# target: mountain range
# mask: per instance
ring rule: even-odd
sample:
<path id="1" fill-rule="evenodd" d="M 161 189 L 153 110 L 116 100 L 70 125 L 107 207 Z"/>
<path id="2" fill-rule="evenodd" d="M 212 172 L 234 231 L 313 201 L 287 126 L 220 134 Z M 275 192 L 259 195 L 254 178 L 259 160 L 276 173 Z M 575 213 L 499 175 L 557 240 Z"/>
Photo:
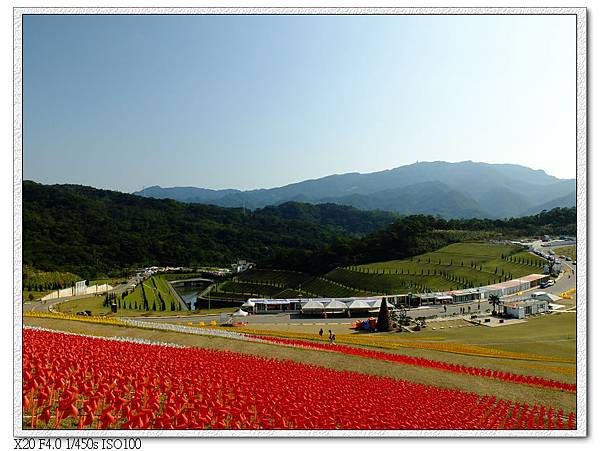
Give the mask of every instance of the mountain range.
<path id="1" fill-rule="evenodd" d="M 159 199 L 171 199 L 188 203 L 210 204 L 225 207 L 241 207 L 256 209 L 292 201 L 316 204 L 329 203 L 352 206 L 360 209 L 389 211 L 405 215 L 414 214 L 429 214 L 447 218 L 507 218 L 534 214 L 557 207 L 570 207 L 576 205 L 576 179 L 559 179 L 544 172 L 523 166 L 510 164 L 492 164 L 468 161 L 456 163 L 437 161 L 416 163 L 378 172 L 338 174 L 267 189 L 246 190 L 228 189 L 216 190 L 194 187 L 179 187 L 163 188 L 155 185 L 132 194 Z"/>

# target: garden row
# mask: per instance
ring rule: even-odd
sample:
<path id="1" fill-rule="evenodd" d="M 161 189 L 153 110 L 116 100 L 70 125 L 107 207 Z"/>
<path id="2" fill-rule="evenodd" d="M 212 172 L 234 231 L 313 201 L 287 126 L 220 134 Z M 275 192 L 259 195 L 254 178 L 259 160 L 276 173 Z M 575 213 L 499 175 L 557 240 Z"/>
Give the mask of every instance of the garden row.
<path id="1" fill-rule="evenodd" d="M 253 269 L 245 272 L 232 280 L 221 283 L 211 292 L 211 296 L 237 298 L 244 297 L 272 297 L 283 298 L 291 296 L 314 297 L 345 297 L 366 295 L 371 293 L 353 288 L 338 281 L 328 279 L 324 277 L 314 277 L 307 274 L 291 271 L 265 270 Z"/>

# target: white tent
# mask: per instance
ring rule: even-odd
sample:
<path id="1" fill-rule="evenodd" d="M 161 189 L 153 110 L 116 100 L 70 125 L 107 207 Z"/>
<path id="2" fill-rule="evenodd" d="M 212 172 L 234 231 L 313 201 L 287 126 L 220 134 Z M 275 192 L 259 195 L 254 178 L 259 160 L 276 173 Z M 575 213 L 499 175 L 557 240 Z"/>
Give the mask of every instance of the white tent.
<path id="1" fill-rule="evenodd" d="M 371 308 L 371 306 L 366 302 L 362 300 L 354 300 L 348 305 L 348 309 L 351 310 L 367 310 Z"/>
<path id="2" fill-rule="evenodd" d="M 305 312 L 313 312 L 317 311 L 322 312 L 326 309 L 323 303 L 318 301 L 310 300 L 302 307 L 302 311 Z"/>
<path id="3" fill-rule="evenodd" d="M 325 307 L 325 311 L 330 312 L 342 312 L 347 310 L 347 305 L 344 303 L 338 300 L 332 300 L 332 301 L 328 303 Z"/>
<path id="4" fill-rule="evenodd" d="M 255 302 L 251 301 L 252 300 L 247 300 L 241 307 L 240 309 L 246 312 L 252 312 L 253 314 L 255 307 Z"/>
<path id="5" fill-rule="evenodd" d="M 232 317 L 233 316 L 238 317 L 243 317 L 248 316 L 248 313 L 240 309 L 233 313 Z"/>
<path id="6" fill-rule="evenodd" d="M 560 297 L 550 293 L 542 292 L 535 292 L 537 293 L 533 293 L 532 298 L 536 299 L 537 300 L 542 300 L 550 302 L 555 302 L 561 299 Z"/>
<path id="7" fill-rule="evenodd" d="M 380 309 L 381 305 L 381 299 L 376 299 L 378 300 L 370 301 L 369 302 L 371 309 Z"/>

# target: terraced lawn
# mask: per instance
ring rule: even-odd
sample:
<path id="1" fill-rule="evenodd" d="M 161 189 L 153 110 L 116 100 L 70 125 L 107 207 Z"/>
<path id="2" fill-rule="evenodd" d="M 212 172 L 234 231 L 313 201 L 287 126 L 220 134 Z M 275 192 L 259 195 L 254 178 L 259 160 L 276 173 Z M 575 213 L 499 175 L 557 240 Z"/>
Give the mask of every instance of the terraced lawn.
<path id="1" fill-rule="evenodd" d="M 420 290 L 442 291 L 446 290 L 482 286 L 542 271 L 544 260 L 527 252 L 523 252 L 519 246 L 500 245 L 485 243 L 456 243 L 435 251 L 407 259 L 372 263 L 345 268 L 346 273 L 338 269 L 326 275 L 327 278 L 338 281 L 358 289 L 363 289 L 385 293 L 395 292 L 399 293 Z"/>

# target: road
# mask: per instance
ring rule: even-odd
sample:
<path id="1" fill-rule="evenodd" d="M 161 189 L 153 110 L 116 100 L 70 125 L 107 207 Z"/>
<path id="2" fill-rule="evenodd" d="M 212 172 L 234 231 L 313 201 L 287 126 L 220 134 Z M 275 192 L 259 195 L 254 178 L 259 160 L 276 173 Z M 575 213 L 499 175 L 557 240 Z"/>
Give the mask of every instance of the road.
<path id="1" fill-rule="evenodd" d="M 576 288 L 576 266 L 571 262 L 561 259 L 562 264 L 564 269 L 560 276 L 556 281 L 554 285 L 541 290 L 558 296 L 562 293 L 571 289 Z M 541 247 L 542 241 L 535 241 L 533 244 L 533 248 L 542 252 L 548 253 L 548 247 Z"/>

